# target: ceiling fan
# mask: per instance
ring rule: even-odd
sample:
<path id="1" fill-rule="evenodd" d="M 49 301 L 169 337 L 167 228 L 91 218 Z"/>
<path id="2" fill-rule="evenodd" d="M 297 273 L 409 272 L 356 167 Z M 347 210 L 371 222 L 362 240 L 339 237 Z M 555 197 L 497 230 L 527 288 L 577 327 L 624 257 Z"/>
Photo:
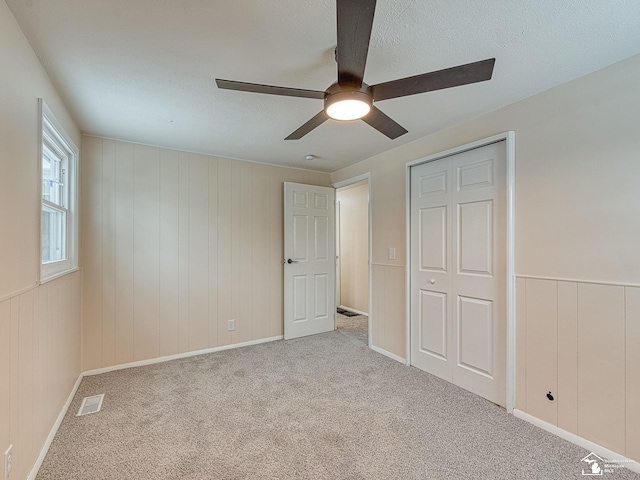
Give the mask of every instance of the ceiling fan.
<path id="1" fill-rule="evenodd" d="M 338 80 L 324 91 L 309 90 L 216 79 L 217 86 L 223 89 L 324 100 L 324 109 L 288 136 L 284 140 L 298 140 L 330 118 L 344 121 L 361 119 L 392 140 L 408 132 L 407 130 L 374 106 L 374 102 L 485 81 L 491 79 L 495 58 L 485 60 L 378 84 L 370 86 L 363 82 L 365 68 L 376 4 L 376 0 L 337 0 L 337 39 L 336 56 L 338 75 Z"/>

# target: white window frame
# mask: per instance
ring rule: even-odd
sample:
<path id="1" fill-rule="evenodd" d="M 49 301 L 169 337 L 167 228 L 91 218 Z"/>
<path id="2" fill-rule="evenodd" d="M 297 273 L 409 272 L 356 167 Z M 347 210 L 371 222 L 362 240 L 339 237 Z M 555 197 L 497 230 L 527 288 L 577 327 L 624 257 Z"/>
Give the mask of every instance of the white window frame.
<path id="1" fill-rule="evenodd" d="M 78 187 L 79 149 L 65 131 L 43 99 L 39 99 L 40 120 L 38 156 L 38 199 L 40 206 L 40 220 L 38 230 L 40 239 L 39 244 L 40 272 L 40 283 L 44 283 L 74 271 L 78 270 Z M 45 139 L 58 150 L 64 152 L 67 158 L 67 162 L 65 174 L 65 181 L 67 192 L 67 202 L 64 208 L 46 200 L 42 197 L 43 171 L 42 167 Z M 63 260 L 43 263 L 42 252 L 42 242 L 43 238 L 42 225 L 43 211 L 45 207 L 52 208 L 66 213 L 66 229 L 63 234 L 65 246 L 65 254 Z"/>

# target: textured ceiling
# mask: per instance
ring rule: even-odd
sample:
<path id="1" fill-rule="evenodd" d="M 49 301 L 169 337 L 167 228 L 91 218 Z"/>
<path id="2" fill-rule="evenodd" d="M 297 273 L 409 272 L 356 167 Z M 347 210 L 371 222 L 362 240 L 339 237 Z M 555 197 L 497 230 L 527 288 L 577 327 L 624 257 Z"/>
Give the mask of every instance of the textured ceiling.
<path id="1" fill-rule="evenodd" d="M 299 141 L 283 141 L 285 137 L 321 110 L 323 101 L 220 90 L 215 85 L 215 78 L 310 89 L 324 90 L 336 80 L 335 48 L 335 1 L 329 0 L 6 0 L 39 58 L 71 110 L 84 133 L 216 155 L 331 172 L 420 137 L 464 121 L 640 53 L 640 4 L 635 0 L 378 0 L 365 77 L 369 85 L 494 57 L 496 64 L 492 81 L 376 103 L 379 108 L 410 131 L 393 142 L 361 121 L 342 123 L 328 121 Z M 318 157 L 310 163 L 303 159 L 308 153 Z"/>

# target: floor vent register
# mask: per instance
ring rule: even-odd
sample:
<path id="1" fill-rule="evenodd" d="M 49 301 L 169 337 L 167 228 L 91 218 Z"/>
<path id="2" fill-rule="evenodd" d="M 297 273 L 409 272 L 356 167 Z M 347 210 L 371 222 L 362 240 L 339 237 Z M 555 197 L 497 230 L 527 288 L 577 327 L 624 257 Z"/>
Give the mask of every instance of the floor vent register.
<path id="1" fill-rule="evenodd" d="M 104 393 L 99 395 L 90 396 L 84 398 L 82 402 L 79 410 L 76 416 L 81 416 L 85 415 L 99 412 L 101 409 L 104 397 Z"/>

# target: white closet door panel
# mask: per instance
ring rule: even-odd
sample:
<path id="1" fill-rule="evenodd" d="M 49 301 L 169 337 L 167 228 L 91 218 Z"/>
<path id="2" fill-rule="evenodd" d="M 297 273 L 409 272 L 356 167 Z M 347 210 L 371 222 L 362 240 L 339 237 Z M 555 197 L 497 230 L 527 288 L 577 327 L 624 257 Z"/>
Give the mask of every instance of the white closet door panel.
<path id="1" fill-rule="evenodd" d="M 499 404 L 506 405 L 506 176 L 506 158 L 504 141 L 411 168 L 411 360 L 412 364 Z"/>

